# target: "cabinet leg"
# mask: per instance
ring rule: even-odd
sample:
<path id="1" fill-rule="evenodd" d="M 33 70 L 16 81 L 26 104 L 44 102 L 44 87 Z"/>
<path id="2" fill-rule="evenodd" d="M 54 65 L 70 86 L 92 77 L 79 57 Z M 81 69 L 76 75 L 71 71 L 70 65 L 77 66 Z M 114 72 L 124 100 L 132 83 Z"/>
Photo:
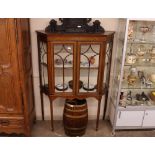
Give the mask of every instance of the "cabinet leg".
<path id="1" fill-rule="evenodd" d="M 97 114 L 96 127 L 96 131 L 98 131 L 99 123 L 100 110 L 101 100 L 100 98 L 98 101 L 98 104 Z"/>
<path id="2" fill-rule="evenodd" d="M 41 100 L 41 107 L 42 119 L 44 122 L 44 107 L 43 94 L 44 93 L 40 92 Z"/>
<path id="3" fill-rule="evenodd" d="M 50 107 L 51 119 L 51 130 L 54 131 L 53 116 L 53 101 L 54 100 L 50 99 Z"/>
<path id="4" fill-rule="evenodd" d="M 104 121 L 105 119 L 105 117 L 107 109 L 107 105 L 108 95 L 108 90 L 105 94 L 104 106 L 103 119 Z"/>

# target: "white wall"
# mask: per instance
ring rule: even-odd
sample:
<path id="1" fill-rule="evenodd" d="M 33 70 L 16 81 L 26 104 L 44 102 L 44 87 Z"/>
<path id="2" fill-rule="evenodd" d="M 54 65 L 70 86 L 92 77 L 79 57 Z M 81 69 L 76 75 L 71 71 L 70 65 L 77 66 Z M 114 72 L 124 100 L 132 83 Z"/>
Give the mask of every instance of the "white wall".
<path id="1" fill-rule="evenodd" d="M 43 30 L 48 24 L 50 20 L 49 18 L 33 18 L 31 19 L 30 20 L 31 28 L 31 32 L 32 50 L 33 68 L 34 86 L 35 99 L 36 111 L 36 115 L 38 120 L 41 119 L 41 105 L 40 100 L 39 85 L 39 81 L 38 62 L 37 45 L 36 32 L 34 31 L 39 30 Z M 101 22 L 101 24 L 105 29 L 106 30 L 117 31 L 118 19 L 113 19 L 103 18 L 98 20 L 102 21 Z M 56 99 L 54 103 L 54 119 L 62 119 L 63 109 L 64 103 L 64 99 Z M 96 118 L 97 108 L 97 103 L 95 99 L 91 98 L 90 98 L 86 101 L 88 101 L 88 109 L 89 119 L 94 119 Z M 44 95 L 44 101 L 45 115 L 45 119 L 50 119 L 50 110 L 49 105 L 50 105 L 48 97 Z M 100 118 L 101 118 L 103 114 L 103 110 L 104 104 L 102 99 L 101 106 L 101 114 Z M 93 21 L 96 19 L 92 19 Z"/>

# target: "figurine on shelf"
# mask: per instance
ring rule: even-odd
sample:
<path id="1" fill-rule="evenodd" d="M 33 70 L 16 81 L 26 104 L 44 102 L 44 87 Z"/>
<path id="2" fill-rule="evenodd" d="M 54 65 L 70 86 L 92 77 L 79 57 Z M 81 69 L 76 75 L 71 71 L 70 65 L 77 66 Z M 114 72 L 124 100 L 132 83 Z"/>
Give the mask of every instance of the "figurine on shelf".
<path id="1" fill-rule="evenodd" d="M 146 80 L 145 76 L 142 76 L 141 79 L 142 84 L 145 85 L 146 84 Z"/>
<path id="2" fill-rule="evenodd" d="M 95 62 L 95 57 L 93 56 L 92 55 L 89 59 L 90 64 L 92 64 L 92 66 Z"/>
<path id="3" fill-rule="evenodd" d="M 127 95 L 127 99 L 128 101 L 132 101 L 131 91 L 129 91 Z"/>
<path id="4" fill-rule="evenodd" d="M 155 73 L 151 74 L 149 78 L 151 82 L 155 83 Z"/>
<path id="5" fill-rule="evenodd" d="M 48 25 L 45 29 L 46 32 L 55 32 L 56 30 L 57 25 L 57 21 L 53 19 L 49 22 L 49 27 Z"/>
<path id="6" fill-rule="evenodd" d="M 139 79 L 142 79 L 143 75 L 144 77 L 144 72 L 142 71 L 138 71 L 138 75 Z"/>
<path id="7" fill-rule="evenodd" d="M 128 74 L 127 81 L 128 79 L 128 84 L 132 86 L 134 86 L 137 80 L 137 77 L 135 75 L 131 74 L 129 76 Z"/>
<path id="8" fill-rule="evenodd" d="M 151 91 L 149 95 L 151 100 L 155 102 L 155 91 Z"/>
<path id="9" fill-rule="evenodd" d="M 127 53 L 126 59 L 126 63 L 131 64 L 137 63 L 136 62 L 136 55 L 131 53 L 129 53 L 128 55 Z"/>
<path id="10" fill-rule="evenodd" d="M 99 20 L 95 20 L 93 23 L 93 31 L 96 32 L 105 32 L 104 28 L 100 26 L 102 25 L 99 24 L 101 24 Z"/>
<path id="11" fill-rule="evenodd" d="M 149 101 L 149 99 L 145 93 L 143 92 L 140 94 L 136 94 L 136 100 L 141 101 Z"/>
<path id="12" fill-rule="evenodd" d="M 87 62 L 80 62 L 81 66 L 86 67 L 90 66 L 89 65 L 89 63 Z"/>
<path id="13" fill-rule="evenodd" d="M 145 36 L 145 34 L 150 31 L 151 31 L 151 28 L 147 26 L 142 26 L 139 28 L 142 33 L 143 36 L 142 37 L 141 42 L 145 42 L 146 41 Z"/>
<path id="14" fill-rule="evenodd" d="M 58 65 L 62 65 L 62 63 L 61 59 L 55 59 L 55 64 Z"/>
<path id="15" fill-rule="evenodd" d="M 149 99 L 145 93 L 143 92 L 142 91 L 141 98 L 142 96 L 142 101 L 149 101 Z"/>
<path id="16" fill-rule="evenodd" d="M 155 46 L 152 46 L 152 49 L 150 51 L 151 58 L 155 58 Z"/>
<path id="17" fill-rule="evenodd" d="M 120 96 L 120 100 L 123 100 L 124 98 L 124 92 L 121 92 Z"/>
<path id="18" fill-rule="evenodd" d="M 132 23 L 131 25 L 130 23 L 128 30 L 128 39 L 132 39 L 133 35 L 133 31 L 134 33 L 133 28 L 134 28 Z"/>
<path id="19" fill-rule="evenodd" d="M 137 50 L 137 52 L 136 52 L 139 57 L 143 57 L 146 52 L 145 53 L 145 49 L 143 45 L 140 45 Z"/>
<path id="20" fill-rule="evenodd" d="M 151 88 L 151 87 L 153 83 L 148 79 L 147 79 L 145 83 L 146 88 Z"/>

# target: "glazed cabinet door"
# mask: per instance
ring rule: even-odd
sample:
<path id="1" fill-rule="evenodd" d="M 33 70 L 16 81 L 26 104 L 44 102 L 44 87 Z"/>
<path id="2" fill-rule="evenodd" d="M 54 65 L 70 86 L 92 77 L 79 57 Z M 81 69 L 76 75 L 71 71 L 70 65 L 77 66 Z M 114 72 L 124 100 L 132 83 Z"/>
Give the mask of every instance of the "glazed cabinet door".
<path id="1" fill-rule="evenodd" d="M 78 89 L 77 92 L 79 94 L 84 94 L 88 93 L 90 94 L 94 93 L 99 93 L 101 92 L 103 76 L 104 69 L 103 71 L 104 65 L 104 61 L 105 53 L 103 52 L 104 46 L 102 42 L 79 42 L 78 45 L 78 65 L 77 63 L 78 68 L 77 77 L 78 77 L 77 88 Z"/>
<path id="2" fill-rule="evenodd" d="M 0 113 L 15 113 L 17 114 L 22 113 L 22 96 L 21 94 L 19 80 L 20 82 L 19 76 L 18 59 L 18 55 L 17 51 L 16 42 L 17 38 L 16 37 L 15 20 L 13 19 L 0 19 L 0 39 L 1 37 L 0 44 Z"/>
<path id="3" fill-rule="evenodd" d="M 76 43 L 74 42 L 52 42 L 50 45 L 52 49 L 47 53 L 49 53 L 52 55 L 50 56 L 49 57 L 49 65 L 51 65 L 50 69 L 52 70 L 48 71 L 52 73 L 50 77 L 50 78 L 54 77 L 52 81 L 54 81 L 50 84 L 52 87 L 52 94 L 60 94 L 60 93 L 65 96 L 66 95 L 71 95 L 75 94 L 75 74 L 76 70 L 75 66 L 76 62 L 76 54 L 75 56 Z M 50 52 L 51 51 L 51 53 Z"/>

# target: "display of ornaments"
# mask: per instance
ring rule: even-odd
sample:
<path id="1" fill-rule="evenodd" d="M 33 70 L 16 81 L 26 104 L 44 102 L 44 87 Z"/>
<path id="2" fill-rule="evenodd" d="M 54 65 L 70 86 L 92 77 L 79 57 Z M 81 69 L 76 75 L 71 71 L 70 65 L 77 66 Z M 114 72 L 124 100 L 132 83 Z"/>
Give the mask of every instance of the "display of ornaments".
<path id="1" fill-rule="evenodd" d="M 69 86 L 72 90 L 73 88 L 73 80 L 72 80 L 68 82 L 69 84 Z M 81 81 L 79 81 L 79 89 L 81 89 L 83 85 L 83 82 Z"/>
<path id="2" fill-rule="evenodd" d="M 136 99 L 139 101 L 149 101 L 149 99 L 147 95 L 143 92 L 140 94 L 136 94 Z"/>
<path id="3" fill-rule="evenodd" d="M 155 58 L 155 46 L 153 46 L 150 52 L 151 57 L 154 58 Z"/>
<path id="4" fill-rule="evenodd" d="M 89 59 L 90 64 L 95 64 L 95 57 L 93 56 L 92 55 Z"/>
<path id="5" fill-rule="evenodd" d="M 131 54 L 127 54 L 126 59 L 126 63 L 131 64 L 137 63 L 136 62 L 136 58 L 137 58 L 135 54 L 129 53 Z"/>
<path id="6" fill-rule="evenodd" d="M 150 81 L 154 83 L 155 83 L 155 73 L 154 73 L 150 75 Z"/>
<path id="7" fill-rule="evenodd" d="M 151 100 L 155 102 L 155 91 L 151 91 L 149 95 L 151 99 Z"/>
<path id="8" fill-rule="evenodd" d="M 137 80 L 137 77 L 135 75 L 131 74 L 129 76 L 128 74 L 127 80 L 129 85 L 134 86 Z"/>
<path id="9" fill-rule="evenodd" d="M 92 91 L 95 90 L 96 86 L 97 85 L 85 83 L 83 85 L 83 89 L 88 91 Z"/>
<path id="10" fill-rule="evenodd" d="M 64 83 L 65 84 L 58 84 L 54 87 L 59 91 L 64 91 L 68 89 L 68 85 Z"/>
<path id="11" fill-rule="evenodd" d="M 144 46 L 142 45 L 140 45 L 137 50 L 137 52 L 136 52 L 139 57 L 143 57 L 146 52 Z"/>
<path id="12" fill-rule="evenodd" d="M 62 65 L 64 60 L 64 64 L 67 65 L 65 64 L 70 64 L 70 65 L 74 62 L 71 60 L 66 60 L 68 59 L 63 60 L 63 61 L 60 59 L 55 59 L 55 64 L 58 65 Z"/>

